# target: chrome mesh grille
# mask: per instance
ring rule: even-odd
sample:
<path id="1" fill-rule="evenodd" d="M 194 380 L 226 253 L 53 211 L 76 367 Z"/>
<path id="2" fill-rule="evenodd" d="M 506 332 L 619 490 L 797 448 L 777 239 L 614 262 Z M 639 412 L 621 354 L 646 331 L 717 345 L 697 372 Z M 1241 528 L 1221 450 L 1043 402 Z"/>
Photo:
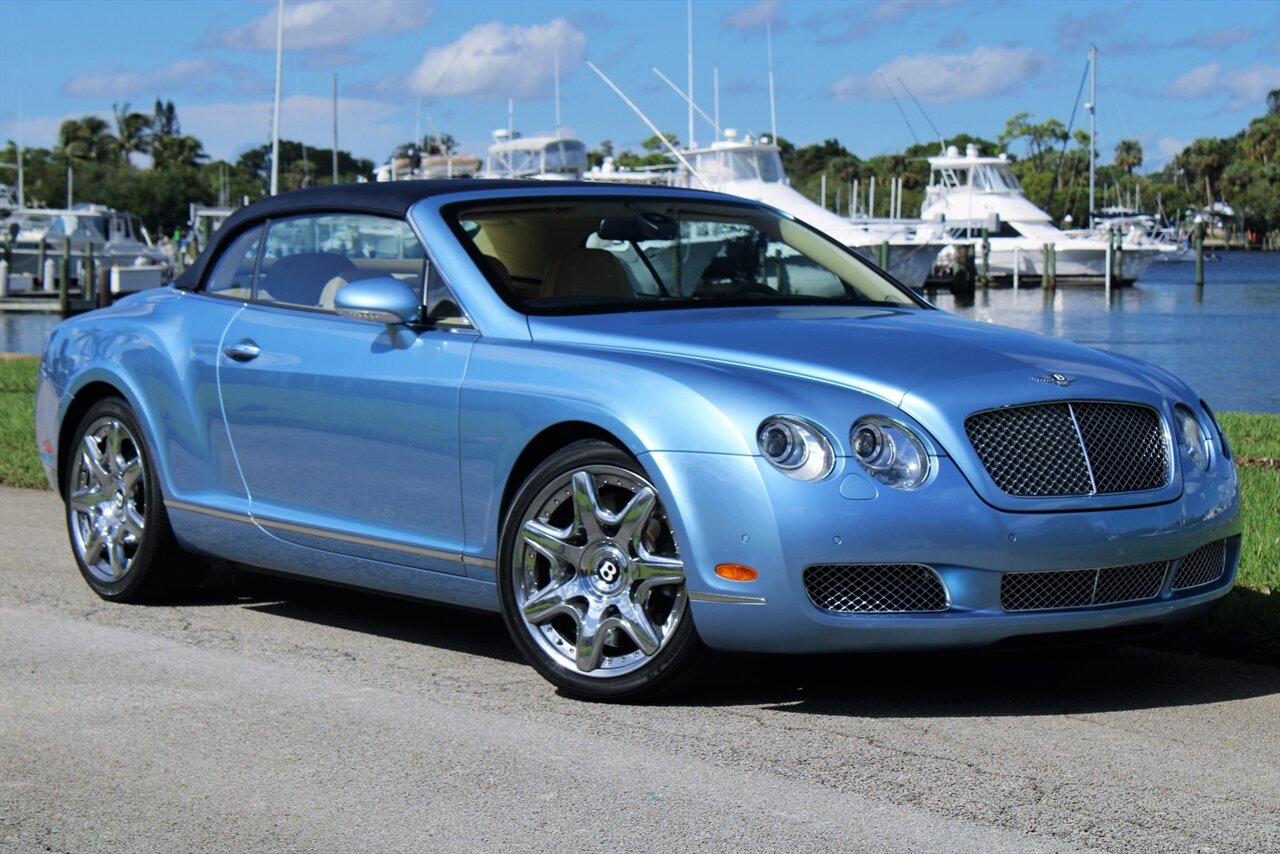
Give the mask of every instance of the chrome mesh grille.
<path id="1" fill-rule="evenodd" d="M 1170 453 L 1158 413 L 1146 405 L 1095 402 L 1062 402 L 1019 406 L 976 413 L 965 419 L 965 430 L 984 467 L 999 489 L 1009 495 L 1023 497 L 1053 497 L 1136 492 L 1158 489 L 1169 483 Z"/>
<path id="2" fill-rule="evenodd" d="M 1208 584 L 1221 578 L 1226 569 L 1226 554 L 1225 541 L 1218 541 L 1201 547 L 1183 559 L 1176 573 L 1173 585 L 1173 590 L 1181 590 Z"/>
<path id="3" fill-rule="evenodd" d="M 1001 606 L 1006 611 L 1025 611 L 1079 608 L 1139 601 L 1155 598 L 1159 593 L 1168 568 L 1168 562 L 1160 562 L 1096 569 L 1010 573 L 1003 574 L 1001 581 Z"/>
<path id="4" fill-rule="evenodd" d="M 946 611 L 949 605 L 945 587 L 935 571 L 926 566 L 914 564 L 873 565 L 851 564 L 825 564 L 808 566 L 804 572 L 804 583 L 806 591 L 813 604 L 824 610 L 846 613 L 897 613 Z"/>

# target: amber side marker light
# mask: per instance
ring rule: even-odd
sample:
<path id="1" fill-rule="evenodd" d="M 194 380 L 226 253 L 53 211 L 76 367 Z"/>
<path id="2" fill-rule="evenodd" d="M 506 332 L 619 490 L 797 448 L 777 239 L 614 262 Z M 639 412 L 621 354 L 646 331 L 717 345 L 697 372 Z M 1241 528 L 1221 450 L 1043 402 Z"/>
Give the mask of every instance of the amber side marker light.
<path id="1" fill-rule="evenodd" d="M 719 576 L 728 580 L 743 582 L 756 580 L 758 577 L 758 572 L 753 568 L 743 565 L 729 563 L 731 564 L 720 564 L 715 567 L 715 573 Z"/>

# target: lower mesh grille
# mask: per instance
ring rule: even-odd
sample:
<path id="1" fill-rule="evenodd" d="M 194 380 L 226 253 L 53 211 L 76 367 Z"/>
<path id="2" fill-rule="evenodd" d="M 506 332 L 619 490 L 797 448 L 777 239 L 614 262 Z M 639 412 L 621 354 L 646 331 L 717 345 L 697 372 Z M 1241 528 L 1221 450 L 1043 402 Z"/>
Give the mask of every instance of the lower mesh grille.
<path id="1" fill-rule="evenodd" d="M 1226 568 L 1226 554 L 1225 541 L 1218 541 L 1202 547 L 1184 558 L 1176 573 L 1173 585 L 1173 590 L 1181 590 L 1208 584 L 1221 578 Z"/>
<path id="2" fill-rule="evenodd" d="M 1154 598 L 1159 594 L 1169 563 L 1163 561 L 1136 565 L 1093 569 L 1038 572 L 1006 573 L 1001 578 L 1001 606 L 1006 611 L 1025 611 L 1078 608 L 1140 601 Z"/>
<path id="3" fill-rule="evenodd" d="M 949 604 L 945 587 L 935 571 L 926 566 L 914 564 L 872 565 L 849 564 L 810 565 L 804 572 L 805 589 L 814 605 L 825 610 L 844 613 L 893 613 L 938 612 L 948 610 Z"/>

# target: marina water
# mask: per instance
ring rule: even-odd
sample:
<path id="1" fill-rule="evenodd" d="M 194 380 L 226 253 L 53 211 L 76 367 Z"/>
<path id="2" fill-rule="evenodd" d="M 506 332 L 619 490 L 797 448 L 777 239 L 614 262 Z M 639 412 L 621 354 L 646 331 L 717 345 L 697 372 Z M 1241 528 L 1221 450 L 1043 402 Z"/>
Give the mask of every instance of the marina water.
<path id="1" fill-rule="evenodd" d="M 945 291 L 929 297 L 938 307 L 980 321 L 997 323 L 1131 355 L 1154 363 L 1187 380 L 1216 410 L 1280 413 L 1280 253 L 1222 252 L 1217 260 L 1207 262 L 1204 289 L 1194 286 L 1194 264 L 1191 260 L 1153 264 L 1134 287 L 1113 290 L 1109 305 L 1102 288 L 1061 286 L 1055 292 L 1034 288 L 978 290 L 972 305 L 963 304 Z M 0 352 L 39 354 L 57 318 L 51 315 L 0 312 Z"/>

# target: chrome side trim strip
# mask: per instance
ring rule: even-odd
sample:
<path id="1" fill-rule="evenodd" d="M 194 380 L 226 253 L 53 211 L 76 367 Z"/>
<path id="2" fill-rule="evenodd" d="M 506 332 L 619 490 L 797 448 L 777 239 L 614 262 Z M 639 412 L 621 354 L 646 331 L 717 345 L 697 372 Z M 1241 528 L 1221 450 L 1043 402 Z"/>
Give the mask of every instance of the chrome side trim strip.
<path id="1" fill-rule="evenodd" d="M 165 505 L 169 508 L 202 514 L 226 520 L 259 525 L 264 528 L 319 537 L 357 545 L 361 545 L 425 557 L 461 563 L 487 569 L 496 569 L 496 561 L 389 541 L 338 532 L 276 520 L 220 510 L 175 500 L 166 500 Z"/>
<path id="2" fill-rule="evenodd" d="M 170 499 L 165 499 L 164 504 L 166 508 L 196 513 L 231 521 L 253 524 L 253 519 L 249 515 L 220 510 Z"/>
<path id="3" fill-rule="evenodd" d="M 688 592 L 688 598 L 692 600 L 721 603 L 759 605 L 766 604 L 767 601 L 765 597 L 742 596 L 716 593 Z"/>

